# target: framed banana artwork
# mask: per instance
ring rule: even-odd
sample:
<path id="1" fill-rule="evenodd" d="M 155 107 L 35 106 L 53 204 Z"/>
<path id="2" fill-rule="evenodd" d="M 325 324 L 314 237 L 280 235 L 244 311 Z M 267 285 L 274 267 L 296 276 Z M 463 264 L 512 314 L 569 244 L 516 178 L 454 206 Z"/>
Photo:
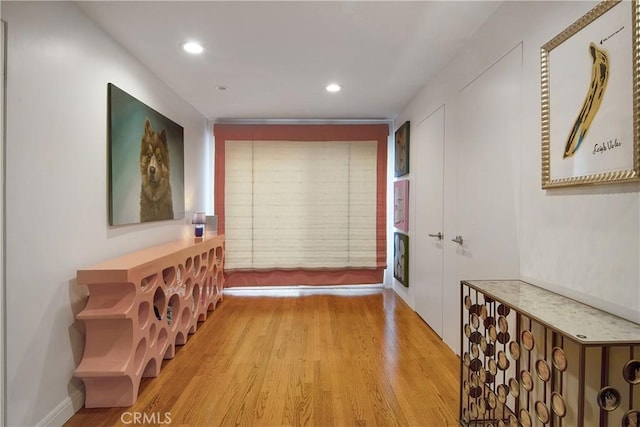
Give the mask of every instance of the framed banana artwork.
<path id="1" fill-rule="evenodd" d="M 615 1 L 601 2 L 541 47 L 542 178 L 542 189 L 580 185 L 615 183 L 640 181 L 640 33 L 639 29 L 640 9 L 638 1 Z"/>

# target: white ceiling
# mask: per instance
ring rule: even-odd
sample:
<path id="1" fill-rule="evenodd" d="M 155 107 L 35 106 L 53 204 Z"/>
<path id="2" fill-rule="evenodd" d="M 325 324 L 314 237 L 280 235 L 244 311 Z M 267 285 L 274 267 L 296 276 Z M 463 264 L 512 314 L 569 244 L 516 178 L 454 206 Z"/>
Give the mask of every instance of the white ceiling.
<path id="1" fill-rule="evenodd" d="M 178 94 L 209 119 L 394 119 L 421 87 L 445 65 L 501 3 L 496 1 L 286 1 L 282 2 L 260 1 L 140 1 L 91 1 L 78 3 L 84 12 Z M 199 40 L 207 49 L 201 56 L 191 56 L 182 51 L 181 44 L 188 39 Z M 343 90 L 335 94 L 327 93 L 324 88 L 330 81 L 342 84 Z M 217 85 L 228 86 L 226 91 L 216 90 Z"/>

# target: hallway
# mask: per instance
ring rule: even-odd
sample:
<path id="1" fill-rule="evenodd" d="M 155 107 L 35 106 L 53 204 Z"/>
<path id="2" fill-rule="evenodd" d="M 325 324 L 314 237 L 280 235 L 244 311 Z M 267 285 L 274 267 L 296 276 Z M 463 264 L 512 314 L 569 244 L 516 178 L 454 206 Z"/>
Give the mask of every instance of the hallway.
<path id="1" fill-rule="evenodd" d="M 351 292 L 327 290 L 296 291 L 294 296 L 264 296 L 225 295 L 224 300 L 177 353 L 173 360 L 166 360 L 158 378 L 143 378 L 137 403 L 129 408 L 81 409 L 65 426 L 98 426 L 131 425 L 137 415 L 147 425 L 215 426 L 219 425 L 270 426 L 300 425 L 319 426 L 387 425 L 440 427 L 457 425 L 459 369 L 459 360 L 431 329 L 392 290 L 364 289 Z"/>

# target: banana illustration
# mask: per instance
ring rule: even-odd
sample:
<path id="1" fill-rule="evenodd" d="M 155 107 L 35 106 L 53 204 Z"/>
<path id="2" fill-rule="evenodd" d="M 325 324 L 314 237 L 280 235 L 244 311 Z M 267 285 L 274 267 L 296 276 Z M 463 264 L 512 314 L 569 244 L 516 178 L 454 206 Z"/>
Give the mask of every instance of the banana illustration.
<path id="1" fill-rule="evenodd" d="M 567 139 L 563 158 L 568 158 L 573 156 L 583 141 L 596 114 L 599 108 L 607 86 L 609 75 L 609 59 L 606 51 L 598 48 L 592 41 L 589 48 L 593 60 L 591 82 L 584 103 Z"/>

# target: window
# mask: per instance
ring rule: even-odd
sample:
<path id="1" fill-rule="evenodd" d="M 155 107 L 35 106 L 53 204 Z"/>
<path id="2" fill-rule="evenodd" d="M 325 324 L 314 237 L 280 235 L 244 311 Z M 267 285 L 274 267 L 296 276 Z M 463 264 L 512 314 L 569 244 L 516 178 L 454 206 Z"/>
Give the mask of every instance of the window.
<path id="1" fill-rule="evenodd" d="M 226 246 L 225 271 L 229 273 L 228 284 L 235 285 L 380 283 L 386 263 L 385 197 L 386 193 L 386 145 L 388 130 L 387 125 L 341 125 L 337 126 L 309 125 L 216 125 L 214 129 L 216 140 L 216 213 L 219 217 L 219 231 L 225 234 Z"/>

